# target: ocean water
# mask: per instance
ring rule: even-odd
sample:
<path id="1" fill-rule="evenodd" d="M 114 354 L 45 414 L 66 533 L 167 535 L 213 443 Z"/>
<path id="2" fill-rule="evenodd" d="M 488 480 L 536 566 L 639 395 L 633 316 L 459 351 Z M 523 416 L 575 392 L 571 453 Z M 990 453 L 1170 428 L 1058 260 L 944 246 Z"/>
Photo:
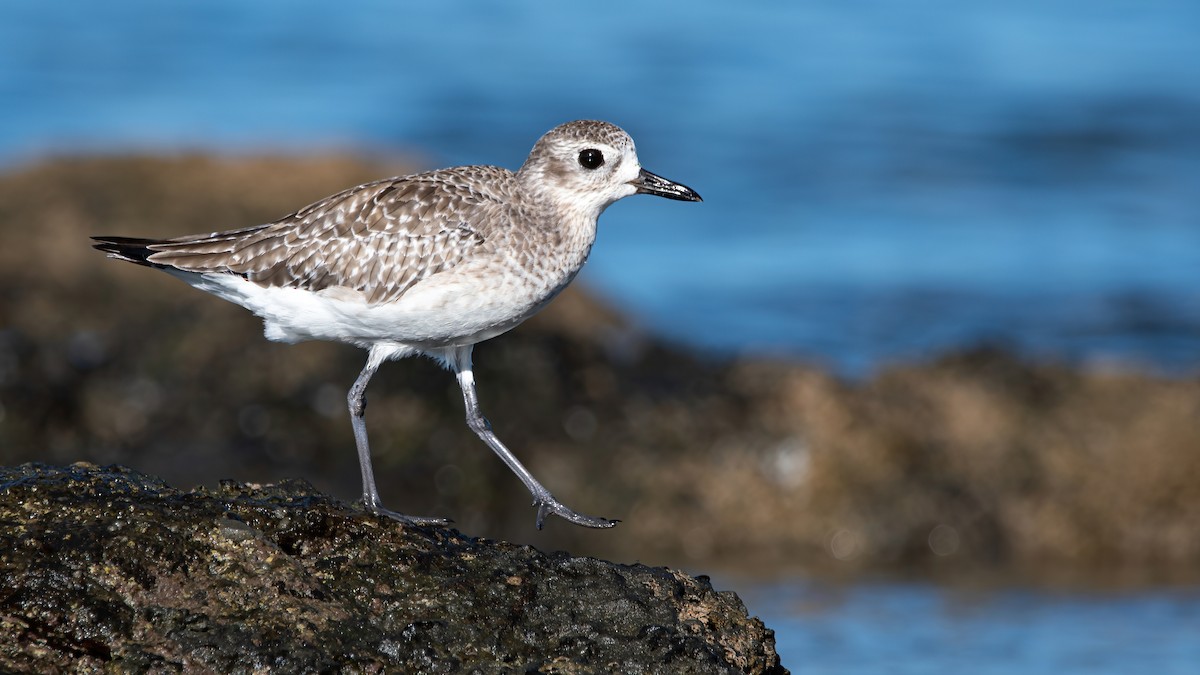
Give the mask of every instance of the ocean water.
<path id="1" fill-rule="evenodd" d="M 540 133 L 565 120 L 588 117 L 615 121 L 634 134 L 645 167 L 698 189 L 703 205 L 638 198 L 615 204 L 602 219 L 599 241 L 581 279 L 662 336 L 715 353 L 773 353 L 822 362 L 848 376 L 862 376 L 887 363 L 922 358 L 983 342 L 1004 344 L 1035 357 L 1131 365 L 1179 375 L 1200 372 L 1200 7 L 1192 0 L 1016 0 L 994 3 L 811 0 L 807 2 L 418 3 L 209 0 L 11 1 L 0 6 L 0 167 L 57 154 L 144 151 L 412 153 L 430 166 L 483 162 L 516 168 Z M 862 584 L 840 587 L 793 581 L 735 586 L 750 608 L 776 630 L 784 663 L 799 673 L 1190 673 L 1200 665 L 1200 598 L 1194 590 L 1076 593 L 1020 589 L 967 593 L 929 584 Z"/>
<path id="2" fill-rule="evenodd" d="M 897 674 L 954 673 L 1048 675 L 1154 673 L 1164 675 L 1196 673 L 1200 657 L 1200 590 L 1191 588 L 1120 591 L 1070 591 L 1029 588 L 956 589 L 932 584 L 884 582 L 841 585 L 793 580 L 739 589 L 739 594 L 775 634 L 782 663 L 794 672 L 836 675 L 887 673 Z"/>
<path id="3" fill-rule="evenodd" d="M 1200 13 L 1191 0 L 969 3 L 940 0 L 921 2 L 603 3 L 359 3 L 117 0 L 101 3 L 60 1 L 0 4 L 0 165 L 10 166 L 49 154 L 143 150 L 415 152 L 426 164 L 493 163 L 515 168 L 541 132 L 569 118 L 611 119 L 634 134 L 645 167 L 698 189 L 703 205 L 639 198 L 618 203 L 602 218 L 599 242 L 581 279 L 662 336 L 717 353 L 769 352 L 822 362 L 849 376 L 983 342 L 1010 346 L 1032 356 L 1082 362 L 1117 362 L 1174 374 L 1200 371 Z"/>

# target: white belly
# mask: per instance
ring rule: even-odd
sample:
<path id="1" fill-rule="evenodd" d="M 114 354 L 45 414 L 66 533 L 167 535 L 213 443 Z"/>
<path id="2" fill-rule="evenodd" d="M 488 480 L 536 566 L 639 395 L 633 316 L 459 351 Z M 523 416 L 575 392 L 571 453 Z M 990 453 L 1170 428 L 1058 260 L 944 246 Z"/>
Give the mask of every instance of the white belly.
<path id="1" fill-rule="evenodd" d="M 417 284 L 395 302 L 369 305 L 359 293 L 348 289 L 327 289 L 316 293 L 296 288 L 264 287 L 237 276 L 225 274 L 174 273 L 187 283 L 249 309 L 264 320 L 266 337 L 271 340 L 292 343 L 308 340 L 340 341 L 366 347 L 383 341 L 423 349 L 476 343 L 504 333 L 538 311 L 569 283 L 579 268 L 562 277 L 545 279 L 493 267 L 480 271 L 468 263 L 445 274 L 435 275 Z"/>

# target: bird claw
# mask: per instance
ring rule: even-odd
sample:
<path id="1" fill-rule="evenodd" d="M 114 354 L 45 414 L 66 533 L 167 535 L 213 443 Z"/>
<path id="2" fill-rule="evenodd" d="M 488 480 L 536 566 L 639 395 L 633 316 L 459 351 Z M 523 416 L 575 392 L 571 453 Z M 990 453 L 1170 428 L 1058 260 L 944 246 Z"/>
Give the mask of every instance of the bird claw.
<path id="1" fill-rule="evenodd" d="M 454 522 L 450 519 L 437 517 L 431 517 L 411 516 L 395 512 L 385 508 L 378 504 L 364 503 L 364 507 L 367 512 L 377 516 L 386 517 L 406 525 L 421 526 L 446 526 Z"/>
<path id="2" fill-rule="evenodd" d="M 581 526 L 595 528 L 611 528 L 621 521 L 616 520 L 590 516 L 578 513 L 562 504 L 551 496 L 547 495 L 535 500 L 533 505 L 538 508 L 536 523 L 537 529 L 542 530 L 546 515 L 553 514 Z"/>

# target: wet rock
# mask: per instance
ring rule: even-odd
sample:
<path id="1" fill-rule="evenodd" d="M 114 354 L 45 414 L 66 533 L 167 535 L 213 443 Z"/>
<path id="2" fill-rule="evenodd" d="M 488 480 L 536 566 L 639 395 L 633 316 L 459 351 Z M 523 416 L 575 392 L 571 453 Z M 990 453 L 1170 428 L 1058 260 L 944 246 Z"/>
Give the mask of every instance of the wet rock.
<path id="1" fill-rule="evenodd" d="M 773 633 L 747 612 L 734 593 L 715 591 L 704 577 L 694 578 L 670 569 L 622 565 L 466 536 L 452 529 L 408 527 L 364 514 L 297 481 L 265 486 L 225 483 L 217 490 L 180 491 L 151 476 L 120 467 L 25 465 L 0 469 L 0 670 L 30 672 L 71 670 L 259 672 L 730 672 L 785 673 L 774 650 Z"/>

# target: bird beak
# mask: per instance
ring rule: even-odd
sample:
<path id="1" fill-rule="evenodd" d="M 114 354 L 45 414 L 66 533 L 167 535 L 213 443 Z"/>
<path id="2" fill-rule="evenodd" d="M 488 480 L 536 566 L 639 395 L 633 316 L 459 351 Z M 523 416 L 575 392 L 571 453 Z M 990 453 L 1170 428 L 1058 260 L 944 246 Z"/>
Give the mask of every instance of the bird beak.
<path id="1" fill-rule="evenodd" d="M 635 187 L 638 194 L 650 194 L 676 200 L 698 202 L 702 201 L 700 195 L 693 190 L 681 184 L 669 180 L 645 170 L 641 169 L 636 179 L 629 183 Z"/>

